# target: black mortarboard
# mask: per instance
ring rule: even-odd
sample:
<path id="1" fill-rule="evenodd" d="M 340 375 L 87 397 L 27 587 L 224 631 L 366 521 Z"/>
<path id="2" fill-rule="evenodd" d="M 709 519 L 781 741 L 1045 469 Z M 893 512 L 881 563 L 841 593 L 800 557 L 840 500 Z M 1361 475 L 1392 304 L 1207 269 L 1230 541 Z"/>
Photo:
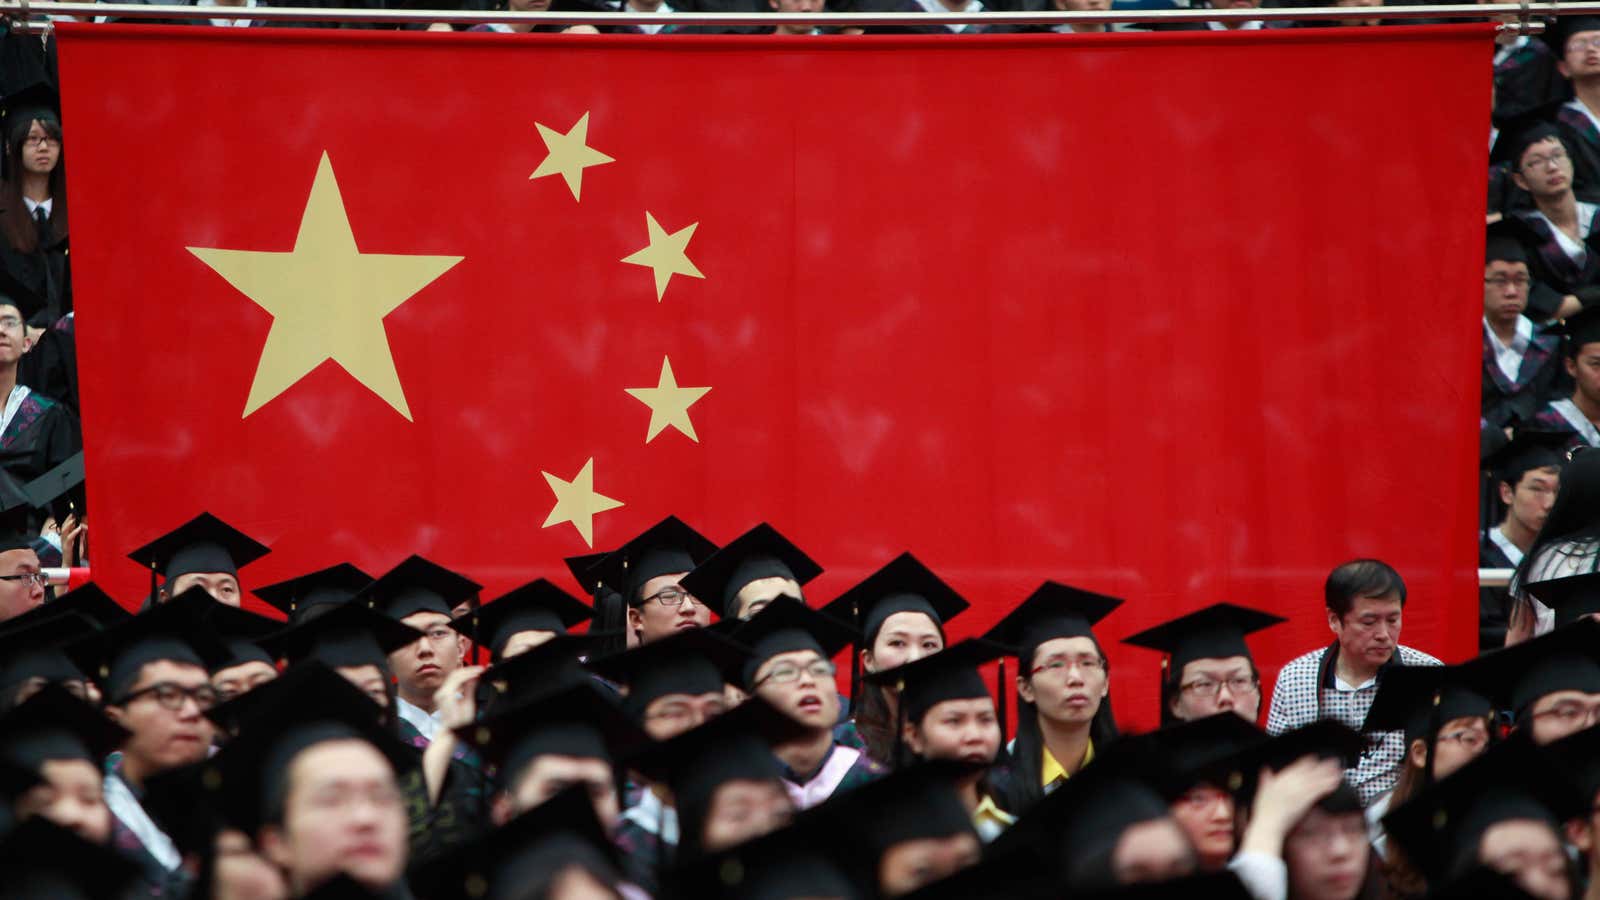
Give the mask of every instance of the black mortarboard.
<path id="1" fill-rule="evenodd" d="M 252 592 L 269 605 L 285 613 L 291 624 L 297 624 L 315 611 L 347 603 L 374 580 L 371 576 L 350 563 L 341 563 L 311 573 L 256 589 Z"/>
<path id="2" fill-rule="evenodd" d="M 1094 593 L 1048 580 L 984 634 L 984 638 L 1012 649 L 1023 666 L 1029 666 L 1039 645 L 1050 639 L 1070 637 L 1094 637 L 1091 627 L 1123 603 L 1121 599 Z"/>
<path id="3" fill-rule="evenodd" d="M 643 731 L 616 706 L 612 699 L 593 684 L 580 682 L 500 709 L 475 723 L 458 728 L 457 736 L 478 748 L 486 762 L 496 767 L 505 787 L 511 787 L 536 757 L 549 754 L 616 761 L 648 740 Z"/>
<path id="4" fill-rule="evenodd" d="M 608 590 L 599 579 L 595 571 L 598 563 L 611 554 L 608 552 L 600 552 L 564 558 L 564 562 L 583 592 L 593 598 L 601 589 Z"/>
<path id="5" fill-rule="evenodd" d="M 858 630 L 864 647 L 870 647 L 886 619 L 898 612 L 919 612 L 928 616 L 943 633 L 945 623 L 968 608 L 968 602 L 912 555 L 903 553 L 825 606 L 822 610 L 840 621 L 852 623 Z"/>
<path id="6" fill-rule="evenodd" d="M 593 676 L 583 667 L 583 659 L 610 635 L 591 634 L 559 634 L 547 641 L 511 658 L 498 661 L 487 669 L 479 679 L 479 715 L 485 714 L 491 705 L 516 702 L 576 682 L 591 680 Z"/>
<path id="7" fill-rule="evenodd" d="M 238 569 L 270 553 L 269 548 L 213 515 L 205 512 L 129 554 L 130 558 L 152 570 L 152 582 L 158 570 L 168 584 L 185 574 L 202 573 L 224 573 L 237 576 Z M 152 594 L 156 586 L 152 583 Z"/>
<path id="8" fill-rule="evenodd" d="M 1485 263 L 1500 261 L 1526 264 L 1528 256 L 1524 239 L 1527 229 L 1518 221 L 1504 219 L 1486 226 Z"/>
<path id="9" fill-rule="evenodd" d="M 418 555 L 413 554 L 363 589 L 359 595 L 369 606 L 399 620 L 419 612 L 432 612 L 450 616 L 455 606 L 476 596 L 481 589 L 481 585 Z"/>
<path id="10" fill-rule="evenodd" d="M 1241 753 L 1238 763 L 1241 767 L 1256 769 L 1264 768 L 1277 771 L 1307 756 L 1338 760 L 1343 768 L 1351 768 L 1356 764 L 1366 743 L 1361 734 L 1336 720 L 1321 719 L 1275 736 Z"/>
<path id="11" fill-rule="evenodd" d="M 273 657 L 286 659 L 292 664 L 311 659 L 333 668 L 375 665 L 387 670 L 389 653 L 422 639 L 422 632 L 357 603 L 329 608 L 327 612 L 316 615 L 262 640 L 261 645 Z"/>
<path id="12" fill-rule="evenodd" d="M 90 843 L 71 830 L 59 826 L 41 816 L 35 816 L 0 839 L 0 871 L 5 871 L 5 878 L 0 880 L 0 898 L 7 900 L 34 900 L 44 896 L 56 900 L 120 900 L 133 894 L 141 873 L 140 866 L 111 847 Z"/>
<path id="13" fill-rule="evenodd" d="M 900 900 L 1018 900 L 1022 898 L 1048 898 L 1056 896 L 1051 877 L 1032 864 L 1027 854 L 991 854 L 985 855 L 981 861 L 901 896 Z M 1206 894 L 1190 894 L 1184 900 L 1196 897 L 1210 897 Z"/>
<path id="14" fill-rule="evenodd" d="M 1124 639 L 1123 643 L 1164 652 L 1169 657 L 1162 665 L 1177 677 L 1188 663 L 1200 659 L 1218 659 L 1242 656 L 1253 660 L 1245 639 L 1247 635 L 1287 621 L 1284 617 L 1229 603 L 1217 603 L 1170 620 Z"/>
<path id="15" fill-rule="evenodd" d="M 1572 432 L 1527 428 L 1518 428 L 1510 441 L 1498 447 L 1481 461 L 1482 468 L 1491 472 L 1497 480 L 1515 486 L 1527 471 L 1543 468 L 1563 468 L 1569 460 L 1566 447 L 1572 438 Z"/>
<path id="16" fill-rule="evenodd" d="M 251 835 L 281 814 L 287 788 L 288 768 L 298 754 L 325 741 L 356 739 L 372 744 L 401 775 L 417 765 L 416 750 L 401 742 L 384 724 L 385 711 L 347 680 L 326 667 L 311 662 L 291 667 L 279 678 L 250 692 L 256 701 L 250 715 L 244 718 L 237 734 L 224 749 L 208 761 L 209 773 L 202 776 L 221 791 L 224 814 L 234 826 Z"/>
<path id="17" fill-rule="evenodd" d="M 1491 149 L 1490 163 L 1507 163 L 1514 172 L 1520 167 L 1521 159 L 1528 148 L 1537 143 L 1552 139 L 1561 140 L 1559 131 L 1550 119 L 1554 111 L 1541 108 L 1506 121 L 1501 128 Z M 1512 237 L 1525 236 L 1525 232 L 1508 216 L 1503 222 L 1500 233 Z M 1486 262 L 1492 259 L 1507 259 L 1507 257 L 1490 257 L 1486 255 Z M 1519 257 L 1508 261 L 1527 261 Z"/>
<path id="18" fill-rule="evenodd" d="M 628 688 L 622 707 L 630 717 L 641 718 L 649 704 L 660 697 L 672 694 L 697 695 L 722 691 L 725 683 L 737 676 L 739 665 L 747 658 L 747 651 L 738 644 L 705 629 L 688 629 L 669 637 L 619 653 L 588 661 L 589 668 L 596 673 Z"/>
<path id="19" fill-rule="evenodd" d="M 1403 849 L 1408 860 L 1432 883 L 1440 883 L 1477 863 L 1478 846 L 1486 830 L 1502 821 L 1528 819 L 1547 823 L 1559 837 L 1560 823 L 1590 807 L 1565 778 L 1562 766 L 1551 756 L 1520 735 L 1512 736 L 1471 761 L 1449 777 L 1430 785 L 1382 819 L 1389 840 Z"/>
<path id="20" fill-rule="evenodd" d="M 1113 755 L 1130 750 L 1158 763 L 1150 767 L 1148 780 L 1169 799 L 1175 799 L 1198 785 L 1207 784 L 1237 795 L 1246 792 L 1259 770 L 1240 765 L 1241 756 L 1262 746 L 1269 739 L 1264 732 L 1232 711 L 1223 711 L 1203 718 L 1175 723 L 1142 735 L 1124 738 L 1107 751 Z"/>
<path id="21" fill-rule="evenodd" d="M 801 585 L 808 583 L 823 571 L 819 565 L 769 524 L 760 523 L 711 555 L 680 580 L 682 588 L 713 607 L 723 619 L 738 618 L 737 593 L 755 580 L 772 577 L 791 579 Z"/>
<path id="22" fill-rule="evenodd" d="M 22 486 L 9 471 L 0 467 L 0 552 L 34 548 L 38 535 L 37 529 L 33 527 L 32 505 Z M 0 270 L 1 278 L 4 270 Z"/>
<path id="23" fill-rule="evenodd" d="M 228 652 L 204 618 L 207 611 L 220 605 L 208 595 L 186 592 L 183 596 L 142 613 L 115 627 L 87 637 L 67 647 L 67 652 L 80 669 L 100 684 L 108 704 L 119 704 L 145 664 L 163 660 L 191 664 L 210 670 L 228 658 Z"/>
<path id="24" fill-rule="evenodd" d="M 1580 14 L 1559 16 L 1548 19 L 1546 27 L 1540 36 L 1550 48 L 1558 60 L 1565 58 L 1568 39 L 1574 34 L 1591 31 L 1600 31 L 1600 17 Z"/>
<path id="25" fill-rule="evenodd" d="M 110 753 L 119 748 L 129 736 L 129 732 L 109 719 L 102 711 L 57 685 L 47 685 L 27 700 L 0 717 L 0 732 L 7 736 L 0 753 L 7 761 L 38 773 L 46 761 L 72 759 L 90 762 L 98 770 Z"/>
<path id="26" fill-rule="evenodd" d="M 63 521 L 68 515 L 77 514 L 81 520 L 85 509 L 84 472 L 84 454 L 79 451 L 43 474 L 24 485 L 23 489 L 35 509 L 47 511 L 49 515 Z"/>
<path id="27" fill-rule="evenodd" d="M 196 586 L 190 588 L 172 602 L 179 600 L 192 604 L 200 620 L 212 630 L 227 651 L 226 658 L 218 661 L 210 668 L 213 672 L 251 662 L 273 663 L 273 658 L 255 642 L 283 629 L 282 622 L 218 602 L 203 588 Z"/>
<path id="28" fill-rule="evenodd" d="M 1483 684 L 1483 674 L 1470 663 L 1458 666 L 1396 666 L 1385 671 L 1362 728 L 1367 733 L 1403 731 L 1408 746 L 1412 740 L 1428 740 L 1437 729 L 1453 719 L 1470 717 L 1485 718 L 1493 711 L 1493 704 L 1488 698 L 1489 688 Z"/>
<path id="29" fill-rule="evenodd" d="M 1565 319 L 1559 327 L 1559 331 L 1565 338 L 1565 351 L 1568 356 L 1575 356 L 1581 351 L 1582 347 L 1592 343 L 1600 342 L 1600 303 L 1586 307 Z"/>
<path id="30" fill-rule="evenodd" d="M 1563 766 L 1567 779 L 1579 789 L 1581 802 L 1588 807 L 1593 807 L 1600 792 L 1600 726 L 1591 726 L 1547 745 L 1544 749 Z"/>
<path id="31" fill-rule="evenodd" d="M 1525 590 L 1540 602 L 1554 610 L 1556 627 L 1570 624 L 1585 616 L 1600 612 L 1600 572 L 1590 572 L 1525 584 Z"/>
<path id="32" fill-rule="evenodd" d="M 3 107 L 3 114 L 6 122 L 26 121 L 31 123 L 34 119 L 43 118 L 59 123 L 60 101 L 58 91 L 48 83 L 43 81 L 34 81 L 4 96 L 0 103 Z"/>
<path id="33" fill-rule="evenodd" d="M 675 900 L 799 900 L 803 898 L 829 898 L 833 900 L 862 900 L 877 896 L 875 878 L 870 886 L 852 878 L 837 847 L 828 846 L 830 837 L 822 818 L 802 813 L 795 822 L 784 828 L 685 864 L 668 875 L 663 896 Z"/>
<path id="34" fill-rule="evenodd" d="M 132 614 L 96 584 L 90 582 L 61 595 L 56 599 L 23 614 L 0 623 L 0 632 L 28 626 L 62 615 L 76 614 L 88 619 L 98 628 L 104 630 L 132 619 Z"/>
<path id="35" fill-rule="evenodd" d="M 1583 619 L 1540 636 L 1478 657 L 1473 664 L 1485 673 L 1485 685 L 1493 688 L 1495 705 L 1520 717 L 1540 698 L 1555 691 L 1566 690 L 1600 693 L 1600 624 L 1590 619 Z"/>
<path id="36" fill-rule="evenodd" d="M 1513 874 L 1504 874 L 1485 865 L 1477 865 L 1469 868 L 1437 885 L 1430 883 L 1427 895 L 1428 900 L 1537 900 L 1534 896 L 1526 892 Z"/>
<path id="37" fill-rule="evenodd" d="M 34 771 L 7 761 L 0 754 L 0 835 L 3 835 L 12 824 L 10 804 L 27 791 L 44 783 L 42 778 Z"/>
<path id="38" fill-rule="evenodd" d="M 600 560 L 591 571 L 591 575 L 623 596 L 631 606 L 644 600 L 638 592 L 650 579 L 664 575 L 689 572 L 717 551 L 716 545 L 675 516 L 668 516 Z"/>
<path id="39" fill-rule="evenodd" d="M 750 619 L 733 631 L 733 637 L 751 650 L 741 672 L 744 686 L 749 689 L 760 666 L 777 654 L 802 650 L 813 650 L 827 660 L 860 638 L 856 631 L 833 617 L 808 607 L 795 598 L 779 597 Z"/>
<path id="40" fill-rule="evenodd" d="M 0 695 L 0 710 L 4 709 L 17 687 L 31 678 L 42 678 L 51 683 L 75 680 L 85 680 L 87 676 L 65 651 L 66 646 L 100 631 L 95 625 L 83 616 L 68 613 L 35 621 L 22 628 L 6 628 L 0 635 Z"/>
<path id="41" fill-rule="evenodd" d="M 493 659 L 500 660 L 507 643 L 515 634 L 526 631 L 544 631 L 562 635 L 571 627 L 592 617 L 593 612 L 588 606 L 547 579 L 541 578 L 512 590 L 451 623 L 452 627 L 464 635 L 480 639 L 489 649 Z"/>
<path id="42" fill-rule="evenodd" d="M 982 768 L 946 760 L 916 762 L 859 787 L 833 795 L 825 803 L 808 811 L 808 815 L 825 824 L 834 840 L 852 849 L 847 858 L 861 868 L 856 880 L 877 882 L 879 860 L 895 847 L 909 841 L 971 835 L 975 843 L 979 840 L 971 815 L 956 789 L 958 781 Z"/>
<path id="43" fill-rule="evenodd" d="M 1005 648 L 980 639 L 966 639 L 939 652 L 909 663 L 866 676 L 868 682 L 898 689 L 899 701 L 906 722 L 918 723 L 934 705 L 948 700 L 967 699 L 992 699 L 988 685 L 978 670 L 980 666 L 1007 653 Z"/>
<path id="44" fill-rule="evenodd" d="M 489 832 L 416 865 L 410 873 L 409 883 L 415 893 L 433 900 L 497 900 L 514 897 L 546 896 L 551 881 L 561 870 L 575 864 L 605 875 L 604 881 L 619 877 L 617 850 L 597 818 L 592 803 L 582 787 L 570 787 Z"/>

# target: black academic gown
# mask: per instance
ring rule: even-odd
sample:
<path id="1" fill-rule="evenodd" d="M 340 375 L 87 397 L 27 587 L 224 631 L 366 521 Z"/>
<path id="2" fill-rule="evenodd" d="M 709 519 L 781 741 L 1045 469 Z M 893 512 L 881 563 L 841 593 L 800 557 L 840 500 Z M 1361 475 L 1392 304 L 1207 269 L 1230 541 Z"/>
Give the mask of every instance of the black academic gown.
<path id="1" fill-rule="evenodd" d="M 1509 593 L 1506 588 L 1496 588 L 1480 587 L 1479 592 L 1479 616 L 1480 652 L 1504 646 L 1511 606 Z M 1515 568 L 1514 564 L 1490 538 L 1487 531 L 1480 534 L 1479 555 L 1479 568 Z"/>
<path id="2" fill-rule="evenodd" d="M 33 392 L 23 401 L 17 413 L 0 434 L 0 467 L 13 477 L 24 482 L 37 478 L 82 449 L 81 439 L 76 418 L 61 404 Z"/>
<path id="3" fill-rule="evenodd" d="M 1495 62 L 1493 67 L 1495 88 L 1494 113 L 1496 121 L 1505 121 L 1553 103 L 1565 101 L 1571 97 L 1571 87 L 1556 68 L 1556 59 L 1545 42 L 1534 37 Z M 1498 44 L 1494 52 L 1499 56 Z"/>
<path id="4" fill-rule="evenodd" d="M 19 363 L 18 382 L 43 395 L 60 400 L 76 421 L 80 415 L 75 340 L 71 319 L 64 319 L 42 333 L 37 341 Z"/>
<path id="5" fill-rule="evenodd" d="M 48 328 L 72 310 L 72 295 L 68 253 L 68 235 L 56 233 L 54 208 L 51 217 L 38 227 L 38 243 L 32 252 L 24 252 L 11 247 L 8 241 L 0 239 L 0 265 L 9 275 L 44 301 L 43 307 L 29 317 L 29 324 L 35 327 Z M 65 201 L 59 198 L 54 203 L 59 206 Z"/>

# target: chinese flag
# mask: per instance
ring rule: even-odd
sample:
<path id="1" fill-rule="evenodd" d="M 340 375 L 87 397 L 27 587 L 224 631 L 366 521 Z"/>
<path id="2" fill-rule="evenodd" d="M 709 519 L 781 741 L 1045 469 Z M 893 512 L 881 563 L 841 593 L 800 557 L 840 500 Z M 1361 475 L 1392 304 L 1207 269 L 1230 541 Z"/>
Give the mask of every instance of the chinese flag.
<path id="1" fill-rule="evenodd" d="M 903 550 L 912 550 L 974 602 L 953 633 L 981 631 L 1047 577 L 1128 599 L 1103 626 L 1119 715 L 1133 725 L 1155 721 L 1156 654 L 1114 643 L 1137 629 L 1220 600 L 1262 606 L 1293 618 L 1254 640 L 1267 682 L 1284 659 L 1328 642 L 1321 583 L 1333 565 L 1360 555 L 1391 561 L 1411 587 L 1402 642 L 1454 660 L 1475 642 L 1476 293 L 1489 84 L 1487 27 L 1293 30 L 1236 34 L 804 39 L 798 40 L 60 26 L 95 579 L 131 601 L 148 577 L 124 553 L 206 509 L 274 548 L 245 572 L 246 588 L 345 559 L 377 572 L 418 551 L 500 590 L 539 574 L 565 579 L 562 557 L 612 547 L 672 512 L 721 542 L 768 520 L 828 567 L 807 595 L 819 604 Z"/>

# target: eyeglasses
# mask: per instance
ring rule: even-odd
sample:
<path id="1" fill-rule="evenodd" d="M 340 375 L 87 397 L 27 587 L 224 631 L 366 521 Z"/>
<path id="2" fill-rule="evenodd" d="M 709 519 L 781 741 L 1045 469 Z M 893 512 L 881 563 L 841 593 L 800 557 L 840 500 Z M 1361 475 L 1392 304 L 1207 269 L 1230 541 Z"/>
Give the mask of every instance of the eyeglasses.
<path id="1" fill-rule="evenodd" d="M 193 700 L 199 710 L 203 712 L 212 709 L 218 701 L 218 695 L 214 688 L 206 683 L 189 688 L 170 682 L 161 682 L 151 686 L 129 693 L 117 705 L 126 705 L 146 695 L 152 695 L 162 707 L 174 711 L 181 710 L 186 699 Z"/>
<path id="2" fill-rule="evenodd" d="M 10 575 L 0 576 L 0 581 L 16 583 L 23 582 L 33 586 L 45 587 L 48 583 L 47 575 L 37 572 L 25 572 Z M 0 326 L 4 325 L 4 321 L 0 319 Z"/>
<path id="3" fill-rule="evenodd" d="M 836 667 L 831 661 L 819 659 L 803 667 L 792 664 L 780 664 L 765 676 L 755 682 L 756 686 L 769 682 L 782 684 L 796 682 L 804 671 L 818 680 L 830 679 L 836 674 Z"/>
<path id="4" fill-rule="evenodd" d="M 60 139 L 46 135 L 30 135 L 25 137 L 21 144 L 26 147 L 43 147 L 57 145 L 60 143 Z"/>
<path id="5" fill-rule="evenodd" d="M 664 588 L 644 599 L 644 604 L 656 599 L 662 606 L 671 608 L 676 607 L 686 601 L 698 603 L 698 599 L 677 585 L 673 585 Z"/>
<path id="6" fill-rule="evenodd" d="M 1072 667 L 1077 667 L 1082 674 L 1104 671 L 1106 661 L 1097 657 L 1080 657 L 1070 660 L 1063 658 L 1053 658 L 1030 670 L 1030 674 L 1035 675 L 1042 673 L 1063 674 Z"/>
<path id="7" fill-rule="evenodd" d="M 1439 734 L 1436 742 L 1452 742 L 1457 743 L 1464 749 L 1475 752 L 1486 746 L 1488 742 L 1488 735 L 1481 731 L 1473 729 L 1465 729 L 1452 732 Z"/>
<path id="8" fill-rule="evenodd" d="M 1556 165 L 1567 160 L 1568 156 L 1564 150 L 1554 150 L 1547 156 L 1536 156 L 1525 159 L 1520 167 L 1524 170 L 1542 168 Z"/>
<path id="9" fill-rule="evenodd" d="M 1259 681 L 1254 676 L 1242 676 L 1219 680 L 1213 680 L 1206 677 L 1180 685 L 1180 691 L 1202 697 L 1219 697 L 1224 686 L 1232 694 L 1237 696 L 1255 693 L 1259 688 Z"/>
<path id="10" fill-rule="evenodd" d="M 1567 726 L 1582 724 L 1586 726 L 1600 719 L 1600 704 L 1591 705 L 1575 700 L 1561 702 L 1547 710 L 1533 713 L 1533 718 L 1552 718 Z"/>
<path id="11" fill-rule="evenodd" d="M 718 700 L 701 706 L 687 703 L 673 703 L 644 716 L 648 720 L 662 720 L 680 723 L 693 721 L 697 724 L 723 714 L 726 706 Z"/>
<path id="12" fill-rule="evenodd" d="M 1567 53 L 1570 53 L 1575 50 L 1580 51 L 1585 51 L 1589 49 L 1600 48 L 1600 36 L 1585 37 L 1574 37 L 1569 39 L 1566 46 Z"/>
<path id="13" fill-rule="evenodd" d="M 1520 289 L 1526 289 L 1531 283 L 1531 278 L 1525 275 L 1512 276 L 1497 275 L 1485 277 L 1484 283 L 1502 291 L 1508 286 L 1515 286 Z"/>

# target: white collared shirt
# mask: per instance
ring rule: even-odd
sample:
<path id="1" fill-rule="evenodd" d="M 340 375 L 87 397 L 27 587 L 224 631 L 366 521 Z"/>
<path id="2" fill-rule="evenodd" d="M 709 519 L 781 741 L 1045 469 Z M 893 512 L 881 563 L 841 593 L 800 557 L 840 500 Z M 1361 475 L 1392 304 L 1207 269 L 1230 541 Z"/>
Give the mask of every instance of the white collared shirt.
<path id="1" fill-rule="evenodd" d="M 1524 46 L 1529 42 L 1530 38 L 1526 36 L 1520 36 L 1514 42 L 1503 45 L 1497 45 L 1493 60 L 1493 65 L 1498 67 L 1515 52 Z"/>
<path id="2" fill-rule="evenodd" d="M 641 24 L 636 26 L 643 32 L 647 34 L 657 34 L 666 26 L 662 24 Z M 620 8 L 622 12 L 649 12 L 651 11 L 637 8 L 625 0 Z M 676 10 L 667 3 L 663 2 L 654 12 L 663 13 L 672 13 Z"/>
<path id="3" fill-rule="evenodd" d="M 401 698 L 396 697 L 399 716 L 405 721 L 411 724 L 427 741 L 431 743 L 442 726 L 442 711 L 437 711 L 431 714 Z"/>
<path id="4" fill-rule="evenodd" d="M 955 10 L 948 9 L 940 0 L 917 0 L 918 4 L 928 13 L 976 13 L 984 11 L 984 6 L 981 0 L 969 0 L 963 8 Z M 975 26 L 950 24 L 945 26 L 949 31 L 958 33 Z"/>
<path id="5" fill-rule="evenodd" d="M 1600 130 L 1600 116 L 1598 116 L 1578 99 L 1573 99 L 1565 104 L 1565 108 L 1572 109 L 1580 112 L 1587 117 L 1596 128 Z"/>
<path id="6" fill-rule="evenodd" d="M 47 218 L 52 215 L 53 205 L 53 198 L 48 198 L 44 201 L 38 202 L 26 197 L 22 198 L 31 217 L 34 215 L 36 210 L 42 208 Z"/>
<path id="7" fill-rule="evenodd" d="M 1587 247 L 1581 238 L 1576 240 L 1559 228 L 1541 211 L 1535 211 L 1534 215 L 1548 224 L 1562 250 L 1575 265 L 1582 266 L 1587 258 Z M 1577 230 L 1581 236 L 1587 236 L 1593 224 L 1596 211 L 1600 209 L 1595 204 L 1578 201 L 1576 205 Z"/>
<path id="8" fill-rule="evenodd" d="M 1487 338 L 1492 342 L 1497 365 L 1510 381 L 1516 381 L 1523 359 L 1530 345 L 1533 334 L 1533 323 L 1525 316 L 1518 316 L 1516 332 L 1510 344 L 1503 344 L 1490 326 L 1486 317 L 1484 321 L 1484 331 Z"/>
<path id="9" fill-rule="evenodd" d="M 1215 31 L 1226 31 L 1230 30 L 1243 31 L 1259 30 L 1263 28 L 1264 20 L 1248 20 L 1235 28 L 1231 29 L 1221 22 L 1215 21 L 1207 21 L 1208 30 Z"/>
<path id="10" fill-rule="evenodd" d="M 642 830 L 659 838 L 663 844 L 676 847 L 678 843 L 678 816 L 674 807 L 665 805 L 652 790 L 646 789 L 642 794 L 638 803 L 626 810 L 622 815 L 623 819 L 632 823 Z"/>
<path id="11" fill-rule="evenodd" d="M 252 24 L 252 20 L 246 19 L 223 19 L 213 18 L 208 21 L 212 26 L 223 27 L 247 27 Z M 196 0 L 196 7 L 215 7 L 219 5 L 215 0 Z M 248 9 L 256 8 L 258 0 L 245 0 L 244 7 Z"/>

